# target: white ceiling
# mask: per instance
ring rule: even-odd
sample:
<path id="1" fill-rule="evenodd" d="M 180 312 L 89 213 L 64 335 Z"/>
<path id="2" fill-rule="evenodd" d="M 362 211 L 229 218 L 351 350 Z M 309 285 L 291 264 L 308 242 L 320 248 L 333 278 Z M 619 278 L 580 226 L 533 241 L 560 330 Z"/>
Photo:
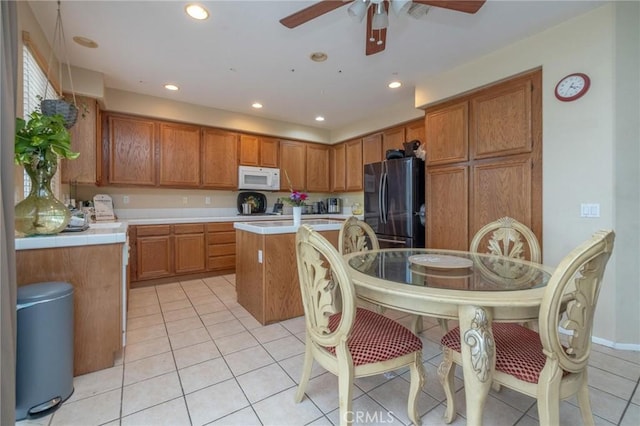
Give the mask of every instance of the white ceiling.
<path id="1" fill-rule="evenodd" d="M 413 106 L 415 83 L 536 33 L 599 6 L 603 2 L 587 1 L 508 1 L 490 0 L 474 15 L 434 8 L 420 20 L 390 13 L 386 50 L 376 55 L 364 56 L 366 21 L 355 23 L 347 14 L 347 5 L 290 30 L 279 23 L 280 19 L 314 3 L 314 1 L 237 1 L 200 1 L 212 15 L 205 21 L 195 21 L 184 14 L 185 1 L 63 1 L 61 11 L 69 58 L 72 65 L 104 73 L 105 87 L 118 89 L 325 129 L 338 129 L 379 111 L 396 107 L 400 104 Z M 51 43 L 56 16 L 56 1 L 29 1 L 32 10 Z M 98 43 L 98 49 L 83 48 L 71 40 L 75 36 L 87 37 Z M 317 51 L 327 52 L 328 60 L 322 63 L 311 62 L 309 55 Z M 387 89 L 387 83 L 395 79 L 402 80 L 403 87 L 395 90 Z M 170 92 L 163 88 L 164 83 L 175 83 L 181 88 L 178 92 Z M 264 103 L 264 109 L 257 111 L 250 107 L 255 100 Z M 319 123 L 314 120 L 317 114 L 325 116 L 327 121 Z"/>

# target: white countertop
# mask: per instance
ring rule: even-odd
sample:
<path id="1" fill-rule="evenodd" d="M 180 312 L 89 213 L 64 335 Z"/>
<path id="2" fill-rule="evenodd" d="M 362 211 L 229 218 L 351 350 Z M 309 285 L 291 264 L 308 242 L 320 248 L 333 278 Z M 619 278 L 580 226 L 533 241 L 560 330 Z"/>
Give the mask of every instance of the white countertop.
<path id="1" fill-rule="evenodd" d="M 230 216 L 214 216 L 192 217 L 176 217 L 154 218 L 143 218 L 127 219 L 128 225 L 143 225 L 166 224 L 193 223 L 226 222 L 233 222 L 282 221 L 293 221 L 293 215 L 236 215 Z M 308 219 L 312 220 L 319 219 L 333 219 L 341 221 L 351 217 L 351 215 L 337 214 L 302 214 L 303 221 Z"/>
<path id="2" fill-rule="evenodd" d="M 106 244 L 126 243 L 128 222 L 91 223 L 88 230 L 80 232 L 67 232 L 54 235 L 42 235 L 26 237 L 15 237 L 15 250 L 22 250 L 49 248 Z"/>
<path id="3" fill-rule="evenodd" d="M 268 221 L 252 222 L 234 222 L 234 228 L 241 230 L 258 234 L 266 235 L 292 233 L 296 233 L 299 227 L 294 225 L 292 219 L 287 220 Z M 304 217 L 301 221 L 302 225 L 307 225 L 317 231 L 339 230 L 345 220 L 338 220 L 310 218 L 306 219 Z"/>

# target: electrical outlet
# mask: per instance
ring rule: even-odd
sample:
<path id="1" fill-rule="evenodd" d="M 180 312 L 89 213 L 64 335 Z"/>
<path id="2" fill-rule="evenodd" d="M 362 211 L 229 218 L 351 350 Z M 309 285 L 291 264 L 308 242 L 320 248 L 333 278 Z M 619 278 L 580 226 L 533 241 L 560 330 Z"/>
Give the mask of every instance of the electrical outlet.
<path id="1" fill-rule="evenodd" d="M 128 195 L 124 195 L 123 198 L 123 203 L 125 204 L 129 204 L 130 200 L 129 196 Z"/>
<path id="2" fill-rule="evenodd" d="M 580 213 L 580 217 L 591 218 L 595 218 L 600 217 L 600 204 L 598 203 L 582 203 L 581 206 Z"/>
<path id="3" fill-rule="evenodd" d="M 184 196 L 186 197 L 182 197 L 182 204 L 184 205 L 188 204 L 188 197 Z"/>
<path id="4" fill-rule="evenodd" d="M 210 205 L 211 203 L 211 198 L 210 196 L 206 196 L 205 199 L 205 203 L 206 205 Z"/>

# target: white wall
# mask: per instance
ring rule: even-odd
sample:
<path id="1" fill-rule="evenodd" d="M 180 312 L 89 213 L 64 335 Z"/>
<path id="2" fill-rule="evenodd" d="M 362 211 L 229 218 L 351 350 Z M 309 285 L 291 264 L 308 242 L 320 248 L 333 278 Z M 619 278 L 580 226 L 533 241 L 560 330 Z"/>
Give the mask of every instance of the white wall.
<path id="1" fill-rule="evenodd" d="M 599 229 L 614 229 L 618 235 L 613 255 L 609 263 L 596 315 L 594 335 L 608 343 L 614 342 L 620 347 L 634 347 L 640 350 L 640 336 L 638 248 L 638 139 L 628 135 L 624 144 L 615 137 L 619 123 L 618 112 L 621 107 L 636 112 L 627 116 L 634 121 L 637 136 L 639 110 L 637 105 L 640 95 L 637 81 L 639 12 L 637 2 L 614 2 L 470 63 L 419 83 L 416 90 L 416 107 L 423 107 L 472 89 L 541 66 L 543 71 L 543 251 L 545 264 L 557 265 L 564 255 Z M 554 88 L 559 79 L 573 72 L 583 72 L 591 76 L 591 89 L 582 99 L 566 103 L 555 99 Z M 628 89 L 636 93 L 623 99 L 616 98 L 617 77 L 630 77 L 617 71 L 629 67 L 636 70 L 636 80 Z M 618 214 L 619 201 L 615 190 L 621 186 L 636 189 L 628 204 L 635 204 L 635 218 Z M 580 203 L 600 203 L 601 217 L 590 219 L 579 217 Z M 620 160 L 637 167 L 627 181 L 621 183 L 617 171 Z M 624 55 L 616 56 L 616 46 L 624 45 Z M 626 42 L 617 38 L 635 35 L 635 39 Z M 633 146 L 637 147 L 628 153 L 619 151 Z"/>

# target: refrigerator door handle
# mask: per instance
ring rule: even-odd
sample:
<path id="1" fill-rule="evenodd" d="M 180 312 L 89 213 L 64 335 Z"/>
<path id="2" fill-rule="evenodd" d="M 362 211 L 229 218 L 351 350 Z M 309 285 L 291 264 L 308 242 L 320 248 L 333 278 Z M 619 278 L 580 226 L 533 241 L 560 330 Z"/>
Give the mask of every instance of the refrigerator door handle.
<path id="1" fill-rule="evenodd" d="M 378 211 L 379 219 L 381 223 L 384 223 L 383 209 L 382 205 L 383 201 L 383 197 L 384 179 L 385 176 L 384 171 L 382 166 L 379 180 L 378 197 Z"/>
<path id="2" fill-rule="evenodd" d="M 392 240 L 388 239 L 378 238 L 378 241 L 388 243 L 400 245 L 406 245 L 407 243 L 406 241 L 402 240 Z"/>
<path id="3" fill-rule="evenodd" d="M 388 186 L 387 179 L 388 177 L 386 171 L 383 175 L 383 182 L 381 188 L 382 193 L 381 198 L 381 202 L 382 206 L 381 210 L 382 218 L 382 222 L 386 224 L 387 222 L 387 195 L 388 189 L 387 184 Z"/>

